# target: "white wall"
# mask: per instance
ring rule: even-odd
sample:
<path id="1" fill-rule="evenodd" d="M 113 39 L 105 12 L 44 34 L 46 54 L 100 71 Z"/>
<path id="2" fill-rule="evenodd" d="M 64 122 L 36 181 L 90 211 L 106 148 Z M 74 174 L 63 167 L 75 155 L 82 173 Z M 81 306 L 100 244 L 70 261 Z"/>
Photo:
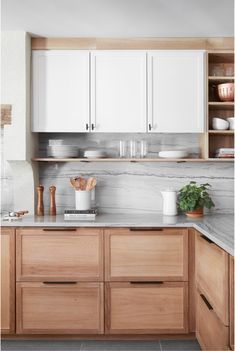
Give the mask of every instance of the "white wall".
<path id="1" fill-rule="evenodd" d="M 5 30 L 22 30 L 30 32 L 35 35 L 50 37 L 77 37 L 81 36 L 86 37 L 174 37 L 180 36 L 193 37 L 198 37 L 233 36 L 233 27 L 234 5 L 233 0 L 48 0 L 2 0 L 2 28 Z"/>

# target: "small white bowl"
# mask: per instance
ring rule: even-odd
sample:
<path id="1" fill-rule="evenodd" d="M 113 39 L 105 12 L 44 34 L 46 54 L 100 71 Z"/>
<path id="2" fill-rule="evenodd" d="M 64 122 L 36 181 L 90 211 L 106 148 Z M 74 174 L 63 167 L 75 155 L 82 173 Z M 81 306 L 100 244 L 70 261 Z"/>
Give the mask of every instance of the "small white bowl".
<path id="1" fill-rule="evenodd" d="M 215 130 L 225 130 L 229 128 L 229 122 L 223 119 L 219 118 L 213 118 L 212 121 L 212 128 Z"/>
<path id="2" fill-rule="evenodd" d="M 188 156 L 188 152 L 183 150 L 170 150 L 168 151 L 160 151 L 159 153 L 159 157 L 162 158 L 184 158 Z"/>
<path id="3" fill-rule="evenodd" d="M 234 130 L 235 128 L 235 117 L 230 117 L 225 119 L 229 122 L 229 128 L 230 130 Z"/>

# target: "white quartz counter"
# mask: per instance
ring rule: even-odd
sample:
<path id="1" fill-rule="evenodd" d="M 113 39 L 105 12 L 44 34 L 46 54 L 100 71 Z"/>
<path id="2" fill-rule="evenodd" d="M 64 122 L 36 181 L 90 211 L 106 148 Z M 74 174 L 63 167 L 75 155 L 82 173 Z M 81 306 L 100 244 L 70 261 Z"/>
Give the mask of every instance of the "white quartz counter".
<path id="1" fill-rule="evenodd" d="M 141 228 L 150 227 L 190 227 L 194 228 L 206 236 L 219 246 L 230 254 L 234 256 L 234 218 L 232 214 L 216 214 L 206 215 L 203 217 L 195 220 L 189 219 L 185 216 L 164 216 L 157 214 L 98 214 L 95 220 L 89 221 L 79 221 L 77 220 L 73 221 L 69 220 L 65 221 L 63 215 L 58 215 L 54 217 L 47 216 L 41 217 L 25 215 L 21 220 L 7 222 L 9 221 L 1 221 L 1 226 L 16 227 L 137 227 Z"/>

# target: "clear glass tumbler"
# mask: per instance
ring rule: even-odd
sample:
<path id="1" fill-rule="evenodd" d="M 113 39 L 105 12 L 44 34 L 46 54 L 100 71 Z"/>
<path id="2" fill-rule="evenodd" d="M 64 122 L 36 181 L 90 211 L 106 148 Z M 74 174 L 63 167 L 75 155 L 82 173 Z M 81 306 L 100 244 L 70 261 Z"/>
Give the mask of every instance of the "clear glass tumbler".
<path id="1" fill-rule="evenodd" d="M 147 141 L 145 140 L 141 140 L 140 143 L 140 158 L 143 158 L 147 156 Z"/>
<path id="2" fill-rule="evenodd" d="M 137 156 L 137 142 L 134 140 L 130 140 L 130 158 L 136 158 Z"/>
<path id="3" fill-rule="evenodd" d="M 120 140 L 119 143 L 119 157 L 121 158 L 125 158 L 127 155 L 127 144 L 125 140 Z"/>

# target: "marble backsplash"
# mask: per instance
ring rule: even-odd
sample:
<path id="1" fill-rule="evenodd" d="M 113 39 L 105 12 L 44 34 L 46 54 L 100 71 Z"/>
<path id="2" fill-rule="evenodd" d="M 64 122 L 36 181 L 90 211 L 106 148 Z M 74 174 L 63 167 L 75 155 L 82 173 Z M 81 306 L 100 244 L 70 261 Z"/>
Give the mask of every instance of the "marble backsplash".
<path id="1" fill-rule="evenodd" d="M 126 162 L 86 162 L 48 163 L 39 164 L 39 173 L 40 183 L 44 185 L 44 203 L 47 213 L 49 204 L 49 186 L 54 184 L 57 188 L 56 199 L 58 213 L 63 213 L 64 209 L 73 209 L 75 204 L 75 196 L 74 191 L 69 182 L 69 178 L 76 175 L 93 176 L 97 177 L 96 202 L 101 212 L 114 213 L 138 213 L 151 212 L 162 213 L 162 200 L 160 191 L 170 187 L 177 190 L 192 179 L 200 183 L 209 182 L 212 186 L 211 195 L 215 203 L 214 211 L 222 213 L 233 213 L 233 183 L 234 175 L 232 162 L 179 162 L 140 162 L 136 163 Z M 193 153 L 197 153 L 199 149 L 197 135 L 181 135 L 168 135 L 148 136 L 149 149 L 153 155 L 156 151 L 172 148 L 188 148 Z M 130 139 L 130 135 L 108 135 L 104 138 L 97 134 L 83 135 L 70 134 L 65 137 L 68 144 L 74 144 L 84 148 L 88 146 L 101 146 L 116 150 L 120 139 Z M 57 134 L 41 134 L 40 139 L 40 153 L 44 153 L 49 138 L 57 139 L 65 136 Z M 146 135 L 131 135 L 131 139 L 146 139 Z"/>

